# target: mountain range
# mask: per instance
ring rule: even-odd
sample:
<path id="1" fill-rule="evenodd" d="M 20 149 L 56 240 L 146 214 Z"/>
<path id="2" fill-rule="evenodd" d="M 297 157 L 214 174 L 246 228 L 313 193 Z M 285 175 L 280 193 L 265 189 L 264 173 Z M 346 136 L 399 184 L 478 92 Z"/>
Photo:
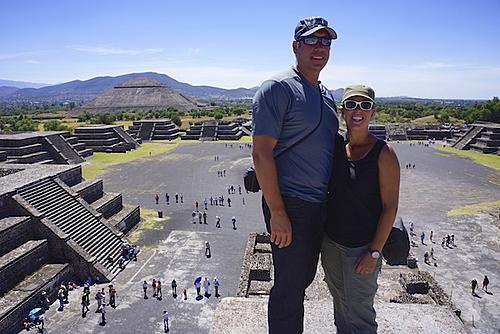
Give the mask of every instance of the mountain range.
<path id="1" fill-rule="evenodd" d="M 146 77 L 157 81 L 185 95 L 193 97 L 198 100 L 232 100 L 237 99 L 252 98 L 259 87 L 249 88 L 226 89 L 208 86 L 194 86 L 186 83 L 180 82 L 167 75 L 153 72 L 146 72 L 144 73 L 134 73 L 113 77 L 110 76 L 98 77 L 83 81 L 79 80 L 72 81 L 65 83 L 37 88 L 21 88 L 9 85 L 0 87 L 0 101 L 7 102 L 63 102 L 67 101 L 84 102 L 89 100 L 131 79 Z M 5 81 L 0 81 L 0 84 Z"/>

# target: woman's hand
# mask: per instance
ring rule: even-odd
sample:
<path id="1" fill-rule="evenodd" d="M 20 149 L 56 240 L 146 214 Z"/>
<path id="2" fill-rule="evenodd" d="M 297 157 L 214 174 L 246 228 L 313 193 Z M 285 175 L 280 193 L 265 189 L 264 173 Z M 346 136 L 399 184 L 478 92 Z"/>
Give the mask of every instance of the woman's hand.
<path id="1" fill-rule="evenodd" d="M 361 256 L 356 259 L 355 266 L 355 272 L 359 274 L 368 274 L 372 273 L 375 269 L 377 263 L 377 259 L 373 258 L 370 253 L 369 251 L 365 252 Z"/>

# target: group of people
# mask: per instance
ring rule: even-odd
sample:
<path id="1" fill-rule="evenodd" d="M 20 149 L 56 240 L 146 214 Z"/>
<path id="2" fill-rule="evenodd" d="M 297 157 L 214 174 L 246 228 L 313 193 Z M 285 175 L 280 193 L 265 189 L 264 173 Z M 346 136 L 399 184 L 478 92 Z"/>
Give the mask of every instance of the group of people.
<path id="1" fill-rule="evenodd" d="M 489 278 L 486 274 L 483 279 L 482 286 L 482 290 L 488 293 Z M 478 283 L 476 279 L 472 279 L 471 282 L 471 291 L 473 296 L 475 296 L 477 295 L 476 290 Z"/>
<path id="2" fill-rule="evenodd" d="M 174 197 L 175 201 L 175 203 L 183 203 L 184 201 L 184 197 L 183 193 L 175 193 Z M 165 194 L 165 203 L 168 205 L 170 205 L 170 195 L 167 191 Z M 156 205 L 158 205 L 160 200 L 160 196 L 157 192 L 155 195 L 155 201 Z"/>
<path id="3" fill-rule="evenodd" d="M 291 48 L 297 61 L 292 68 L 265 81 L 260 87 L 253 100 L 252 117 L 253 144 L 252 155 L 257 179 L 263 194 L 262 205 L 266 227 L 271 236 L 274 271 L 274 285 L 271 289 L 268 306 L 268 326 L 270 334 L 283 333 L 303 333 L 304 293 L 314 278 L 320 253 L 325 274 L 325 280 L 333 297 L 335 325 L 338 333 L 377 333 L 377 324 L 373 302 L 377 287 L 377 278 L 382 264 L 381 252 L 395 220 L 398 206 L 400 175 L 399 161 L 392 147 L 369 133 L 368 127 L 376 112 L 375 92 L 371 87 L 360 84 L 345 87 L 341 102 L 340 111 L 347 127 L 347 140 L 338 133 L 339 127 L 336 104 L 331 93 L 319 80 L 320 73 L 329 60 L 331 45 L 338 35 L 323 17 L 311 17 L 300 20 L 295 29 Z"/>

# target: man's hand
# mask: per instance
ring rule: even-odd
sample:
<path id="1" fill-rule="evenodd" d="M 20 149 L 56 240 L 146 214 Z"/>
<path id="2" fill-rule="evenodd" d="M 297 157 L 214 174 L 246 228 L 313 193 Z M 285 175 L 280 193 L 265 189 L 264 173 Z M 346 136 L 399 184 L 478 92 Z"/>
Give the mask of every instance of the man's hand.
<path id="1" fill-rule="evenodd" d="M 377 259 L 374 259 L 369 252 L 364 252 L 361 256 L 356 259 L 355 266 L 355 272 L 359 274 L 368 274 L 372 273 L 375 269 L 377 263 Z"/>
<path id="2" fill-rule="evenodd" d="M 276 212 L 271 212 L 271 222 L 270 220 L 271 228 L 271 242 L 280 248 L 286 247 L 290 245 L 292 241 L 292 230 L 291 223 L 288 216 L 285 211 L 280 211 Z"/>

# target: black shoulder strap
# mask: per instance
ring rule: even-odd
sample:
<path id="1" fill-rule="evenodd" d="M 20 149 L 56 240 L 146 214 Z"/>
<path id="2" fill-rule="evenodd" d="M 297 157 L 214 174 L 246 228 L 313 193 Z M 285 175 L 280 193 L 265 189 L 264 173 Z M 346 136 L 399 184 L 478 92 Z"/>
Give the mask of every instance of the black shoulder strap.
<path id="1" fill-rule="evenodd" d="M 324 103 L 323 98 L 323 94 L 321 86 L 319 90 L 320 96 L 320 110 L 321 110 L 319 119 L 316 125 L 311 131 L 301 138 L 287 147 L 286 147 L 279 152 L 274 155 L 274 159 L 276 159 L 281 156 L 288 150 L 302 142 L 307 138 L 313 133 L 316 131 L 320 124 L 323 116 L 323 108 L 324 110 L 323 103 Z"/>

